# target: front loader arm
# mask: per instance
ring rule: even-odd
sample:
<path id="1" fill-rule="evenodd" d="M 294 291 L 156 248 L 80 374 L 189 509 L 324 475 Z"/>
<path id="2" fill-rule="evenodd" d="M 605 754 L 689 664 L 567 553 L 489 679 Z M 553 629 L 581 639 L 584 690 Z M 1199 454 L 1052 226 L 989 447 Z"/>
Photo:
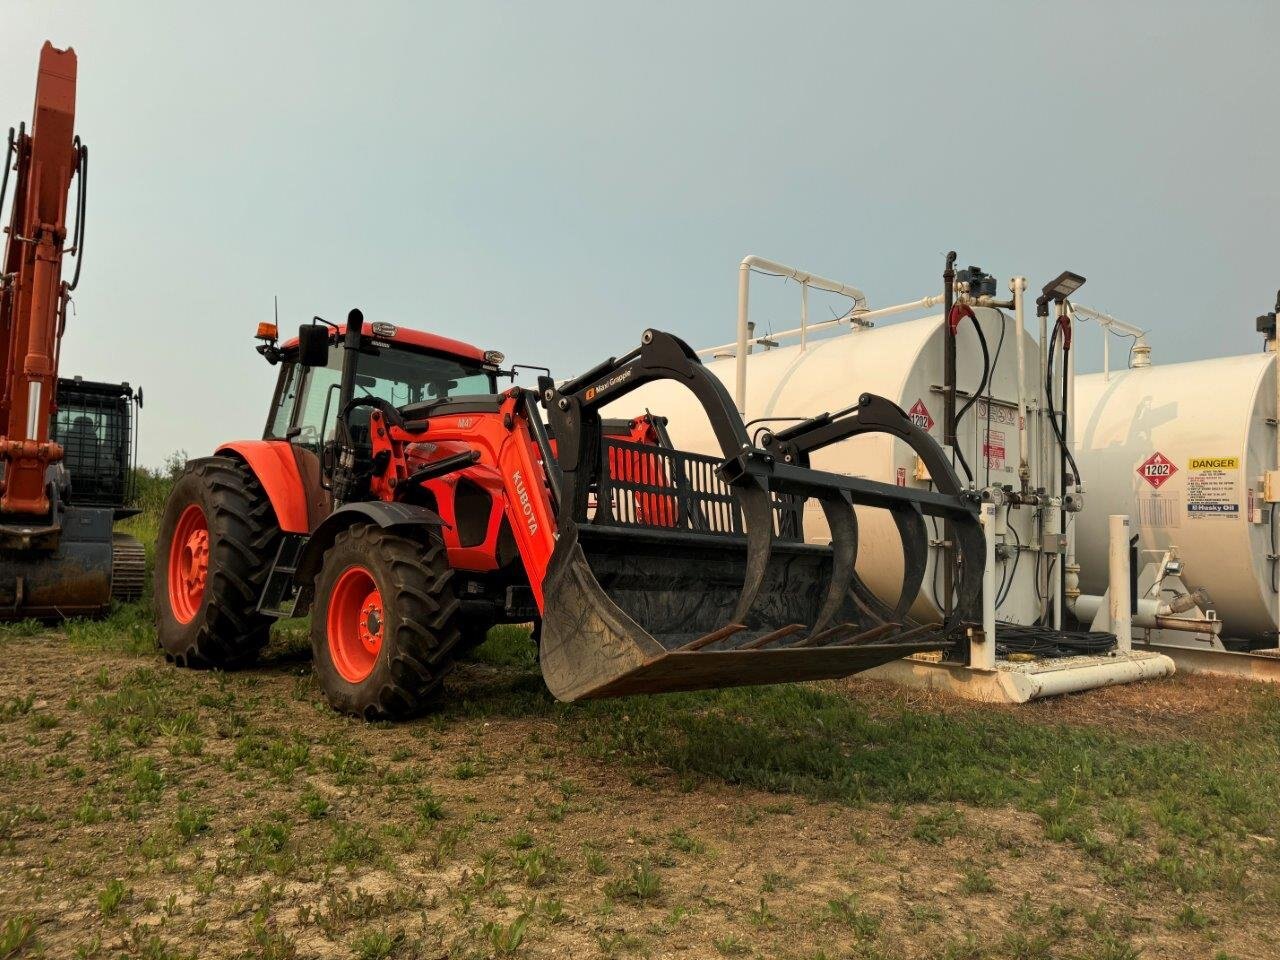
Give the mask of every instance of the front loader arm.
<path id="1" fill-rule="evenodd" d="M 544 607 L 544 579 L 557 541 L 557 514 L 554 498 L 557 472 L 532 393 L 516 387 L 502 395 L 495 411 L 475 414 L 434 416 L 424 422 L 388 422 L 384 410 L 374 410 L 371 415 L 371 437 L 375 474 L 369 488 L 381 500 L 401 500 L 409 489 L 442 481 L 447 473 L 463 473 L 478 463 L 496 470 L 502 478 L 506 514 L 539 611 Z M 410 474 L 406 466 L 405 445 L 424 442 L 464 444 L 471 451 L 430 465 L 422 475 Z"/>

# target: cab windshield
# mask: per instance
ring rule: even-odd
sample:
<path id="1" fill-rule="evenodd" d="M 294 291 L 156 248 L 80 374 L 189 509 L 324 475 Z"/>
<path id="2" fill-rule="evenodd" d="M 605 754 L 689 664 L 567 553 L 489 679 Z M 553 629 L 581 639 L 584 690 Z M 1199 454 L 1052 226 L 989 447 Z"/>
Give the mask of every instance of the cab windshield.
<path id="1" fill-rule="evenodd" d="M 397 407 L 459 395 L 492 394 L 496 389 L 493 375 L 483 369 L 480 363 L 429 353 L 393 348 L 382 348 L 377 356 L 361 355 L 358 363 L 353 397 L 369 396 L 385 399 Z M 334 350 L 331 356 L 331 365 L 340 369 L 342 351 Z"/>
<path id="2" fill-rule="evenodd" d="M 455 396 L 497 393 L 496 376 L 483 368 L 482 363 L 429 352 L 395 347 L 378 347 L 378 354 L 361 354 L 357 366 L 353 397 L 378 397 L 397 407 Z M 305 369 L 293 361 L 286 361 L 272 417 L 267 429 L 267 437 L 284 438 L 291 426 L 298 429 L 297 439 L 302 445 L 318 447 L 322 437 L 331 438 L 337 413 L 343 349 L 330 350 L 329 363 L 324 367 Z"/>

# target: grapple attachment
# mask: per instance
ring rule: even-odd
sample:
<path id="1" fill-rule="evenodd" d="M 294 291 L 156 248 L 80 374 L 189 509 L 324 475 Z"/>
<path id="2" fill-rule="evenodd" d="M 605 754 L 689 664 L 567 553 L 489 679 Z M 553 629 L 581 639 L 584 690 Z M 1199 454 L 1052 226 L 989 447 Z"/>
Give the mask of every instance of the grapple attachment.
<path id="1" fill-rule="evenodd" d="M 979 596 L 985 546 L 974 504 L 964 496 L 939 447 L 890 402 L 871 397 L 843 415 L 808 422 L 810 430 L 826 431 L 831 422 L 841 423 L 845 435 L 888 429 L 916 447 L 948 492 L 922 491 L 809 469 L 810 433 L 804 424 L 767 440 L 778 453 L 754 446 L 726 391 L 683 342 L 668 334 L 648 330 L 639 349 L 558 388 L 544 383 L 544 399 L 557 445 L 558 469 L 553 470 L 559 536 L 543 586 L 542 671 L 551 693 L 563 700 L 841 677 L 917 652 L 942 649 L 952 643 Z M 723 457 L 673 450 L 668 442 L 638 443 L 603 432 L 598 410 L 631 390 L 656 379 L 677 379 L 692 391 L 707 413 Z M 857 529 L 854 504 L 892 510 L 902 537 L 904 576 L 902 595 L 892 608 L 875 597 L 856 577 Z M 928 551 L 925 513 L 945 518 L 954 534 L 950 576 L 955 601 L 940 624 L 912 624 L 905 616 L 920 587 Z M 830 545 L 803 542 L 803 504 L 812 497 L 821 505 L 832 533 Z"/>

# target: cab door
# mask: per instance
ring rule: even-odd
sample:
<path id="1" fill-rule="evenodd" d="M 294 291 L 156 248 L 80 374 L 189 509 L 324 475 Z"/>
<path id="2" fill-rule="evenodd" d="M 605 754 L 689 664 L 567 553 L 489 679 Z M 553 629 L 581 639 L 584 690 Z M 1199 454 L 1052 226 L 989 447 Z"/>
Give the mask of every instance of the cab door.
<path id="1" fill-rule="evenodd" d="M 340 369 L 327 367 L 305 368 L 293 361 L 286 361 L 280 375 L 272 417 L 267 426 L 266 439 L 288 441 L 303 485 L 306 501 L 309 527 L 313 529 L 332 512 L 332 498 L 329 488 L 329 474 L 325 465 L 325 450 L 331 447 L 337 410 Z"/>

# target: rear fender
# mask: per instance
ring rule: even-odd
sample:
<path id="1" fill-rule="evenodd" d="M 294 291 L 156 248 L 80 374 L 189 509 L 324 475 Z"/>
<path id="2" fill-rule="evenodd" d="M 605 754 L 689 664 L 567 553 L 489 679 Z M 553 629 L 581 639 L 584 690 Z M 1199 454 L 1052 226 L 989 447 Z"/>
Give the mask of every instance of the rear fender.
<path id="1" fill-rule="evenodd" d="M 307 503 L 304 485 L 290 442 L 259 440 L 255 441 L 239 441 L 222 445 L 215 452 L 219 455 L 237 457 L 245 462 L 263 487 L 270 501 L 280 529 L 285 533 L 307 535 L 310 531 Z"/>
<path id="2" fill-rule="evenodd" d="M 425 507 L 395 502 L 367 501 L 347 504 L 330 514 L 317 528 L 307 542 L 301 554 L 295 575 L 295 582 L 301 586 L 309 585 L 320 569 L 324 555 L 340 532 L 356 524 L 371 524 L 384 529 L 407 529 L 443 526 L 444 521 L 437 513 Z"/>

